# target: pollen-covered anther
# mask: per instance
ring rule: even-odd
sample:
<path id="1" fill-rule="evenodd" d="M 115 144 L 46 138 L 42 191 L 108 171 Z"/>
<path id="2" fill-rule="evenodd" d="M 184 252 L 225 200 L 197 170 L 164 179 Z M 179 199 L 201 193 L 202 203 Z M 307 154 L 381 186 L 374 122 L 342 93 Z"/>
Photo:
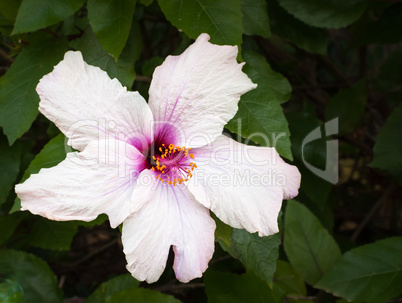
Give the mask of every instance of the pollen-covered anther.
<path id="1" fill-rule="evenodd" d="M 153 157 L 155 164 L 151 169 L 158 174 L 154 177 L 159 180 L 163 183 L 165 182 L 170 185 L 182 184 L 184 182 L 189 180 L 193 175 L 191 172 L 197 167 L 196 163 L 192 161 L 188 161 L 188 159 L 194 159 L 194 155 L 190 151 L 191 148 L 187 148 L 169 144 L 167 148 L 164 143 L 159 149 L 160 155 Z"/>

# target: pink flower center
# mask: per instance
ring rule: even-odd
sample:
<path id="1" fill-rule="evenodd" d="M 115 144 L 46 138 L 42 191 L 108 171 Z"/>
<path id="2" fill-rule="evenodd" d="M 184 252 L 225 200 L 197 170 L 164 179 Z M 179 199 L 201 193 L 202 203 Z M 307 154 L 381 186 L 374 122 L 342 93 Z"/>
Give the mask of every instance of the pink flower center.
<path id="1" fill-rule="evenodd" d="M 194 159 L 194 155 L 188 151 L 192 148 L 188 148 L 177 146 L 170 144 L 167 148 L 164 143 L 159 149 L 160 155 L 152 156 L 155 161 L 155 165 L 151 168 L 157 175 L 154 177 L 159 180 L 163 183 L 165 182 L 170 185 L 182 184 L 182 182 L 187 181 L 192 177 L 192 171 L 197 167 L 196 163 L 191 160 Z"/>

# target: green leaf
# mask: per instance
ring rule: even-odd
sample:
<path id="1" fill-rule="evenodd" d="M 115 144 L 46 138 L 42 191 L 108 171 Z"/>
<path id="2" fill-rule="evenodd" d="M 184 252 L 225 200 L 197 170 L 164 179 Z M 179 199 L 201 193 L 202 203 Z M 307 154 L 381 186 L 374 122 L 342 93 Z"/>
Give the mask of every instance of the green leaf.
<path id="1" fill-rule="evenodd" d="M 216 44 L 225 45 L 236 45 L 240 46 L 242 41 L 242 17 L 241 4 L 240 0 L 188 0 L 184 1 L 180 0 L 157 0 L 162 10 L 166 17 L 174 26 L 183 31 L 191 38 L 196 39 L 202 33 L 208 33 L 211 37 L 211 42 Z"/>
<path id="2" fill-rule="evenodd" d="M 11 190 L 19 172 L 21 159 L 21 155 L 23 151 L 22 146 L 19 141 L 10 147 L 5 136 L 0 135 L 0 168 L 1 166 L 0 175 L 0 205 L 5 202 L 9 194 L 10 189 Z"/>
<path id="3" fill-rule="evenodd" d="M 401 139 L 402 135 L 402 103 L 400 103 L 398 107 L 394 110 L 388 118 L 385 124 L 381 129 L 378 135 L 374 148 L 374 156 L 373 160 L 370 164 L 370 166 L 375 167 L 382 169 L 389 170 L 402 170 L 402 143 Z"/>
<path id="4" fill-rule="evenodd" d="M 223 245 L 223 249 L 230 253 L 235 258 L 240 260 L 245 266 L 247 268 L 254 272 L 254 274 L 271 286 L 273 277 L 276 268 L 276 264 L 279 254 L 279 246 L 281 242 L 281 237 L 280 233 L 265 237 L 259 237 L 257 233 L 251 234 L 243 229 L 233 229 L 230 243 L 230 247 Z"/>
<path id="5" fill-rule="evenodd" d="M 78 224 L 74 221 L 63 222 L 57 221 L 52 221 L 44 218 L 38 217 L 34 224 L 32 226 L 29 233 L 28 240 L 29 244 L 35 247 L 39 247 L 44 249 L 57 250 L 70 250 L 70 245 L 78 229 Z"/>
<path id="6" fill-rule="evenodd" d="M 142 75 L 145 76 L 152 77 L 153 74 L 156 67 L 161 65 L 164 61 L 164 58 L 163 58 L 159 56 L 155 56 L 151 58 L 146 60 L 145 61 L 142 67 Z"/>
<path id="7" fill-rule="evenodd" d="M 343 255 L 322 278 L 315 286 L 337 295 L 353 301 L 373 303 L 379 303 L 386 302 L 392 298 L 402 294 L 402 237 L 395 237 L 382 240 L 353 249 Z"/>
<path id="8" fill-rule="evenodd" d="M 140 55 L 142 46 L 142 39 L 138 23 L 134 18 L 132 25 L 129 37 L 128 37 L 126 46 L 124 48 L 117 61 L 103 49 L 95 34 L 89 25 L 81 38 L 73 41 L 70 45 L 77 50 L 81 51 L 84 59 L 88 64 L 100 67 L 102 70 L 106 71 L 111 78 L 116 78 L 126 87 L 131 88 L 136 75 L 135 70 L 135 63 L 138 59 Z"/>
<path id="9" fill-rule="evenodd" d="M 0 125 L 7 136 L 10 144 L 13 144 L 22 134 L 28 130 L 38 114 L 38 108 L 39 98 L 35 89 L 41 77 L 50 72 L 57 63 L 63 59 L 63 55 L 68 49 L 67 40 L 64 38 L 60 38 L 56 41 L 52 40 L 38 41 L 38 43 L 32 44 L 25 48 L 18 56 L 5 75 L 0 78 Z"/>
<path id="10" fill-rule="evenodd" d="M 273 297 L 272 293 L 268 286 L 257 277 L 250 273 L 239 275 L 236 274 L 216 272 L 209 270 L 204 275 L 205 288 L 209 303 L 246 303 L 250 302 L 257 303 L 270 303 L 276 302 Z"/>
<path id="11" fill-rule="evenodd" d="M 271 68 L 269 64 L 264 57 L 254 52 L 248 51 L 243 51 L 243 57 L 247 64 L 244 69 L 254 83 L 258 84 L 258 87 L 251 92 L 258 91 L 258 89 L 262 90 L 265 94 L 268 101 L 275 101 L 278 103 L 283 103 L 288 101 L 291 95 L 291 91 L 292 89 L 287 79 L 281 74 L 276 72 Z"/>
<path id="12" fill-rule="evenodd" d="M 19 251 L 9 250 L 0 250 L 0 276 L 19 284 L 22 288 L 26 302 L 30 302 L 53 303 L 62 302 L 61 290 L 58 287 L 56 277 L 47 264 L 42 260 L 34 255 Z"/>
<path id="13" fill-rule="evenodd" d="M 15 19 L 17 15 L 21 0 L 17 0 L 11 1 L 5 0 L 7 1 L 0 1 L 0 13 L 6 18 L 14 23 Z"/>
<path id="14" fill-rule="evenodd" d="M 130 288 L 116 293 L 109 297 L 103 302 L 108 303 L 180 303 L 180 301 L 176 299 L 172 296 L 161 293 L 150 289 L 140 288 Z"/>
<path id="15" fill-rule="evenodd" d="M 290 146 L 288 123 L 285 117 L 280 103 L 286 102 L 290 98 L 291 88 L 286 78 L 271 69 L 270 65 L 266 62 L 265 58 L 256 53 L 248 51 L 243 51 L 243 57 L 247 63 L 243 69 L 254 83 L 258 84 L 257 88 L 243 95 L 239 103 L 239 110 L 235 116 L 226 126 L 230 131 L 248 139 L 263 146 L 275 147 L 280 155 L 289 159 L 293 159 Z"/>
<path id="16" fill-rule="evenodd" d="M 136 5 L 136 0 L 88 0 L 87 6 L 89 22 L 103 48 L 114 57 L 116 61 L 121 53 L 128 39 Z"/>
<path id="17" fill-rule="evenodd" d="M 85 303 L 104 303 L 108 301 L 111 302 L 110 299 L 115 293 L 133 288 L 137 288 L 139 286 L 139 282 L 133 278 L 129 273 L 124 275 L 118 276 L 107 281 L 103 283 L 86 299 Z"/>
<path id="18" fill-rule="evenodd" d="M 108 220 L 108 218 L 106 214 L 99 214 L 97 218 L 92 221 L 87 222 L 85 221 L 75 221 L 79 226 L 88 227 L 93 227 L 99 225 L 101 225 Z"/>
<path id="19" fill-rule="evenodd" d="M 326 30 L 309 26 L 294 17 L 277 4 L 276 0 L 269 0 L 268 2 L 271 25 L 271 31 L 276 35 L 304 50 L 311 53 L 316 53 L 325 55 L 327 52 L 327 47 L 328 39 Z"/>
<path id="20" fill-rule="evenodd" d="M 284 248 L 287 256 L 292 266 L 301 274 L 305 281 L 313 286 L 341 255 L 340 249 L 332 237 L 315 216 L 303 205 L 298 202 L 292 200 L 288 202 L 285 214 L 285 229 Z"/>
<path id="21" fill-rule="evenodd" d="M 9 33 L 9 31 L 2 30 L 3 27 L 8 28 L 13 26 L 13 22 L 9 20 L 0 12 L 0 25 L 2 32 L 3 35 L 8 35 Z"/>
<path id="22" fill-rule="evenodd" d="M 314 26 L 328 28 L 340 28 L 345 27 L 353 23 L 362 15 L 365 10 L 368 2 L 364 0 L 350 0 L 346 1 L 342 0 L 329 0 L 325 1 L 319 0 L 306 0 L 302 1 L 298 0 L 277 0 L 281 6 L 294 16 L 307 24 Z"/>
<path id="23" fill-rule="evenodd" d="M 49 26 L 57 23 L 74 13 L 83 6 L 86 0 L 60 0 L 56 1 L 52 0 L 23 0 L 19 8 L 12 35 L 27 32 L 32 32 Z"/>
<path id="24" fill-rule="evenodd" d="M 348 88 L 341 91 L 334 95 L 329 101 L 325 110 L 325 116 L 326 120 L 331 120 L 338 117 L 339 119 L 339 132 L 342 134 L 349 133 L 356 129 L 363 115 L 366 106 L 366 102 L 365 81 L 362 80 L 353 85 Z"/>
<path id="25" fill-rule="evenodd" d="M 25 181 L 31 174 L 35 174 L 39 172 L 43 168 L 49 168 L 54 166 L 58 164 L 63 160 L 64 160 L 68 151 L 72 151 L 70 147 L 66 145 L 65 141 L 65 137 L 63 134 L 59 134 L 48 142 L 43 148 L 36 156 L 30 164 L 24 174 L 21 182 Z"/>
<path id="26" fill-rule="evenodd" d="M 18 213 L 12 215 L 0 216 L 0 232 L 1 230 L 0 237 L 0 244 L 2 244 L 6 242 L 10 237 L 13 233 L 14 230 L 18 225 L 21 220 L 21 215 L 20 217 Z"/>
<path id="27" fill-rule="evenodd" d="M 56 165 L 65 159 L 66 155 L 67 149 L 71 149 L 65 143 L 65 138 L 63 134 L 59 134 L 58 136 L 49 141 L 34 159 L 30 164 L 24 174 L 20 183 L 24 181 L 32 174 L 38 173 L 42 168 L 47 168 L 52 167 Z M 21 200 L 17 197 L 15 201 L 14 205 L 10 212 L 11 213 L 20 210 L 21 206 Z"/>
<path id="28" fill-rule="evenodd" d="M 306 288 L 303 280 L 299 273 L 288 263 L 282 260 L 278 260 L 276 266 L 276 271 L 274 275 L 274 283 L 284 290 L 287 295 L 299 295 L 306 296 Z"/>
<path id="29" fill-rule="evenodd" d="M 241 6 L 243 15 L 243 29 L 245 34 L 250 35 L 259 35 L 268 39 L 271 35 L 270 26 L 268 14 L 267 4 L 265 0 L 242 0 Z"/>
<path id="30" fill-rule="evenodd" d="M 23 303 L 25 302 L 24 297 L 23 290 L 19 283 L 11 280 L 6 279 L 4 282 L 0 283 L 0 302 L 5 303 Z"/>
<path id="31" fill-rule="evenodd" d="M 154 1 L 152 0 L 140 0 L 140 3 L 146 6 L 148 6 Z"/>
<path id="32" fill-rule="evenodd" d="M 217 239 L 224 242 L 224 244 L 228 247 L 230 247 L 231 241 L 231 237 L 233 229 L 232 227 L 224 223 L 217 217 L 211 212 L 211 215 L 213 219 L 214 219 L 216 224 L 215 235 L 216 239 Z"/>

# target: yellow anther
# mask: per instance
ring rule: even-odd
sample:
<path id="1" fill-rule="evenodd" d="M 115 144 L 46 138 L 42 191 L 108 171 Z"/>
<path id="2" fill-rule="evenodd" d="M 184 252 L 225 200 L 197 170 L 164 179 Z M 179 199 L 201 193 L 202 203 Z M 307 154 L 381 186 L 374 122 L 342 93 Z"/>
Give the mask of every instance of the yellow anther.
<path id="1" fill-rule="evenodd" d="M 167 148 L 164 143 L 158 149 L 161 155 L 153 156 L 153 158 L 155 161 L 155 166 L 154 164 L 151 170 L 158 174 L 155 178 L 163 183 L 175 186 L 177 184 L 181 184 L 186 181 L 187 181 L 193 176 L 191 172 L 197 167 L 196 163 L 192 161 L 188 161 L 188 158 L 194 159 L 194 155 L 189 152 L 191 148 L 187 148 L 184 146 L 176 146 L 173 144 L 169 144 Z"/>

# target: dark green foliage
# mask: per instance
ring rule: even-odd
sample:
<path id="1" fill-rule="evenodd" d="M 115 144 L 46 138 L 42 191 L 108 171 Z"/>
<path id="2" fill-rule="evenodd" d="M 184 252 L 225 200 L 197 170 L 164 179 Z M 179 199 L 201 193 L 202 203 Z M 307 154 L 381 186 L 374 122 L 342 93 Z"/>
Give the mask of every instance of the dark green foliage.
<path id="1" fill-rule="evenodd" d="M 22 290 L 23 295 L 26 302 L 34 302 L 55 303 L 62 302 L 61 290 L 58 288 L 56 278 L 54 274 L 46 263 L 42 260 L 34 255 L 19 251 L 9 250 L 0 250 L 0 276 L 6 281 L 10 281 L 14 284 L 13 288 L 14 292 L 18 294 Z"/>
<path id="2" fill-rule="evenodd" d="M 374 243 L 366 245 L 353 249 L 342 256 L 322 278 L 315 286 L 342 296 L 350 300 L 361 301 L 372 303 L 377 303 L 384 302 L 400 294 L 402 282 L 402 237 L 396 237 L 378 241 Z"/>
<path id="3" fill-rule="evenodd" d="M 194 39 L 198 37 L 201 33 L 209 33 L 211 36 L 211 42 L 223 45 L 241 45 L 242 39 L 242 21 L 241 0 L 190 0 L 186 1 L 176 0 L 157 0 L 160 6 L 167 19 L 175 26 L 179 29 L 184 31 L 188 36 Z"/>
<path id="4" fill-rule="evenodd" d="M 259 90 L 253 90 L 242 96 L 239 105 L 239 110 L 233 119 L 227 124 L 227 128 L 232 132 L 236 133 L 250 140 L 263 146 L 275 147 L 280 155 L 289 159 L 293 159 L 290 149 L 290 143 L 288 125 L 280 103 L 286 102 L 289 98 L 291 93 L 291 88 L 287 80 L 280 74 L 272 70 L 270 66 L 262 56 L 253 52 L 243 52 L 243 58 L 248 64 L 243 68 L 252 81 L 258 85 Z"/>
<path id="5" fill-rule="evenodd" d="M 228 273 L 222 273 L 210 271 L 205 276 L 206 291 L 208 298 L 208 302 L 214 303 L 239 302 L 244 302 L 267 303 L 276 302 L 270 289 L 260 280 L 252 274 L 248 273 L 240 275 Z"/>
<path id="6" fill-rule="evenodd" d="M 35 88 L 40 78 L 52 70 L 52 67 L 60 61 L 67 50 L 67 42 L 65 38 L 61 38 L 58 40 L 48 39 L 34 43 L 28 46 L 20 53 L 11 67 L 7 72 L 0 80 L 0 125 L 3 129 L 4 134 L 7 135 L 9 143 L 13 144 L 15 140 L 28 130 L 38 113 L 38 106 L 39 98 L 35 90 Z"/>
<path id="7" fill-rule="evenodd" d="M 239 302 L 370 303 L 400 302 L 402 294 L 402 229 L 400 195 L 402 180 L 402 2 L 394 0 L 71 0 L 0 0 L 0 302 L 15 303 L 69 302 L 107 303 L 204 302 L 235 303 Z M 242 96 L 235 116 L 226 126 L 225 131 L 238 141 L 246 144 L 274 147 L 282 157 L 298 168 L 303 178 L 297 199 L 283 203 L 280 232 L 264 238 L 226 225 L 213 215 L 217 226 L 215 233 L 215 253 L 203 277 L 182 285 L 174 277 L 172 254 L 168 258 L 165 272 L 157 283 L 150 285 L 135 280 L 127 271 L 118 228 L 112 230 L 104 214 L 91 222 L 68 221 L 64 222 L 52 221 L 20 210 L 21 204 L 14 191 L 15 184 L 23 182 L 31 175 L 60 163 L 72 149 L 63 134 L 38 111 L 39 98 L 35 90 L 39 80 L 61 61 L 67 50 L 81 51 L 86 63 L 100 67 L 130 90 L 139 91 L 146 99 L 154 70 L 168 56 L 181 54 L 202 33 L 209 33 L 212 43 L 237 46 L 239 50 L 238 62 L 245 62 L 243 70 L 258 87 Z M 339 121 L 334 129 L 325 122 Z"/>
<path id="8" fill-rule="evenodd" d="M 341 255 L 339 248 L 334 240 L 329 233 L 321 224 L 317 218 L 303 205 L 295 201 L 291 200 L 287 205 L 285 219 L 285 233 L 284 248 L 289 260 L 296 270 L 301 274 L 305 281 L 313 285 L 321 278 L 324 273 L 328 271 L 331 266 Z"/>

